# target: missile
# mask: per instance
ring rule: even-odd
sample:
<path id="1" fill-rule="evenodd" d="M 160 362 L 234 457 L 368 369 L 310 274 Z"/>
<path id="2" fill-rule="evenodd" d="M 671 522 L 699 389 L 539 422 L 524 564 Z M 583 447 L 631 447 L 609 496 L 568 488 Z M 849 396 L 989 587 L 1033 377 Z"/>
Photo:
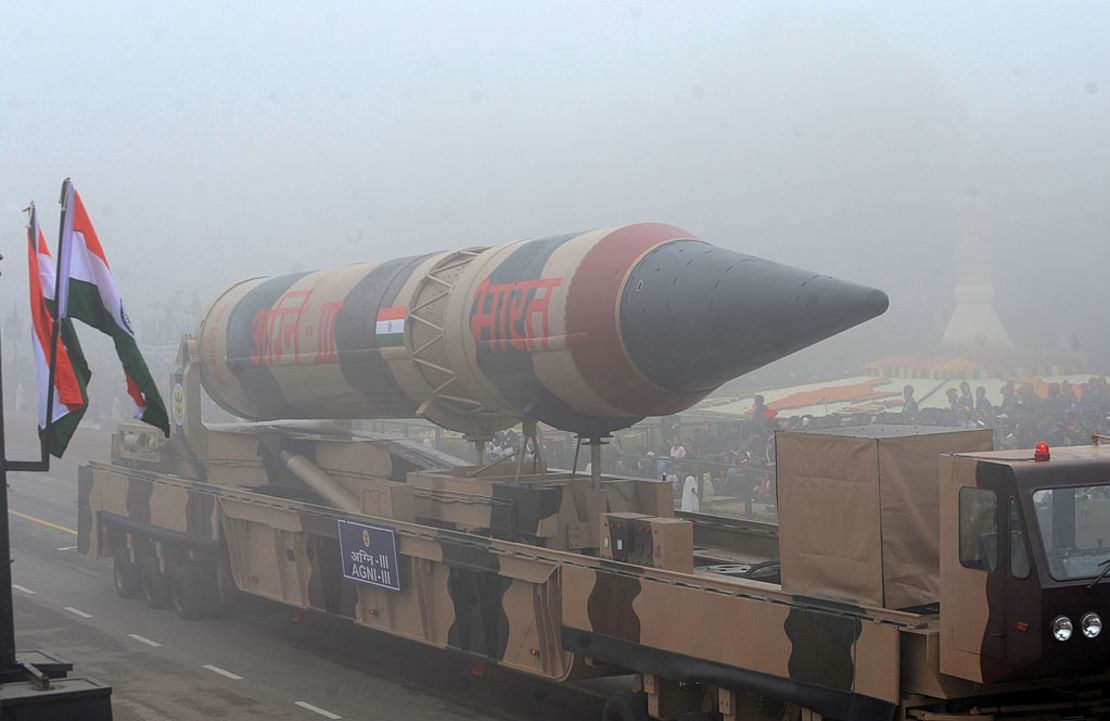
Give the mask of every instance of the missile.
<path id="1" fill-rule="evenodd" d="M 197 331 L 201 381 L 208 395 L 226 411 L 248 420 L 420 417 L 477 439 L 527 418 L 595 439 L 649 416 L 669 415 L 687 409 L 727 381 L 882 314 L 889 304 L 884 292 L 714 246 L 673 225 L 645 223 L 549 237 L 243 281 L 224 291 L 208 308 Z"/>

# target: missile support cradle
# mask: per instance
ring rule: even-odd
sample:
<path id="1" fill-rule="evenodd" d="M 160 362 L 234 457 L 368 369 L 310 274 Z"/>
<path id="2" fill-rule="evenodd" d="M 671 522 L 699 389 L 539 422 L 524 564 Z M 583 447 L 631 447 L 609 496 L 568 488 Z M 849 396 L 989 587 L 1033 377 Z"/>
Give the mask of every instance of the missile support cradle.
<path id="1" fill-rule="evenodd" d="M 79 550 L 113 560 L 118 592 L 194 619 L 229 608 L 241 593 L 324 614 L 554 682 L 634 673 L 634 690 L 609 700 L 605 719 L 842 719 L 1101 718 L 1107 682 L 1107 637 L 1055 641 L 1048 630 L 1061 607 L 1073 618 L 1109 602 L 1102 587 L 1057 580 L 1060 559 L 1040 551 L 1033 487 L 1087 485 L 1110 467 L 1098 449 L 1058 449 L 1052 466 L 990 452 L 990 433 L 866 429 L 838 434 L 779 434 L 779 527 L 674 513 L 670 483 L 605 476 L 595 460 L 590 477 L 546 467 L 539 451 L 511 462 L 471 465 L 413 441 L 355 431 L 336 419 L 418 415 L 480 439 L 523 418 L 526 430 L 539 421 L 594 440 L 645 415 L 681 411 L 723 381 L 881 312 L 887 302 L 880 292 L 779 266 L 714 248 L 668 226 L 630 227 L 235 285 L 210 307 L 197 335 L 184 338 L 170 396 L 174 428 L 169 440 L 141 425 L 123 425 L 113 437 L 111 463 L 88 463 L 79 471 Z M 694 326 L 689 337 L 723 351 L 697 360 L 652 345 L 643 320 Z M 217 403 L 250 423 L 205 424 L 200 415 L 202 386 Z M 1026 551 L 1026 575 L 1011 582 L 1008 559 L 1019 542 Z M 1012 516 L 966 502 L 968 488 L 988 494 Z M 726 322 L 742 328 L 746 338 L 727 336 Z M 1096 504 L 1089 523 L 1110 520 Z M 591 312 L 574 309 L 578 291 Z M 729 291 L 733 271 L 744 280 Z M 1071 528 L 1074 539 L 1094 531 Z"/>

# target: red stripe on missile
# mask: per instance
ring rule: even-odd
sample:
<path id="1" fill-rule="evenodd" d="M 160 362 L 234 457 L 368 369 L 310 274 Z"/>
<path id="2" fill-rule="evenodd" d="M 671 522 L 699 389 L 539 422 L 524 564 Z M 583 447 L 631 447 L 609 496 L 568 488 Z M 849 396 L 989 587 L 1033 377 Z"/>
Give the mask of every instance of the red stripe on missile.
<path id="1" fill-rule="evenodd" d="M 632 416 L 668 414 L 685 408 L 689 403 L 689 395 L 666 391 L 647 381 L 628 358 L 621 341 L 618 305 L 622 284 L 636 262 L 653 247 L 672 240 L 697 238 L 686 231 L 671 225 L 648 223 L 623 227 L 600 239 L 581 261 L 568 289 L 566 314 L 568 334 L 586 334 L 589 343 L 572 348 L 571 354 L 578 371 L 596 393 L 611 404 Z"/>

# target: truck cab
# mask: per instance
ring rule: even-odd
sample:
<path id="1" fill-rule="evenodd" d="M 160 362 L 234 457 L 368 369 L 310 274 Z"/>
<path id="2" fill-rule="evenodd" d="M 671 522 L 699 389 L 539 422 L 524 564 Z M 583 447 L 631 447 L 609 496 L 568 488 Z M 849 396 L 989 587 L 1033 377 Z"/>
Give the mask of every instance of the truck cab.
<path id="1" fill-rule="evenodd" d="M 1104 619 L 1110 617 L 1110 449 L 1097 445 L 1052 449 L 1040 443 L 1035 450 L 956 454 L 942 458 L 940 478 L 941 524 L 940 669 L 943 674 L 979 683 L 991 684 L 1032 678 L 1043 679 L 1105 675 L 1110 664 L 1110 632 L 1103 632 Z"/>

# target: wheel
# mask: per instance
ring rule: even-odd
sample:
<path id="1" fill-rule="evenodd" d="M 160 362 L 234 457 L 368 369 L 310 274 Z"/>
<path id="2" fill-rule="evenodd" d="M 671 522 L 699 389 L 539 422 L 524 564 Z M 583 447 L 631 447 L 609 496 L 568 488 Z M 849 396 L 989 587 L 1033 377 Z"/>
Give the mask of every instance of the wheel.
<path id="1" fill-rule="evenodd" d="M 171 594 L 173 606 L 180 618 L 188 620 L 193 620 L 203 617 L 208 601 L 206 596 L 204 578 L 200 569 L 187 565 L 181 565 L 173 573 L 171 579 Z"/>
<path id="2" fill-rule="evenodd" d="M 114 584 L 118 595 L 122 598 L 129 599 L 140 598 L 143 594 L 142 571 L 139 566 L 131 562 L 127 556 L 122 554 L 114 555 L 113 569 Z"/>
<path id="3" fill-rule="evenodd" d="M 635 693 L 622 693 L 610 697 L 605 703 L 602 714 L 602 721 L 651 721 L 647 711 L 646 695 Z"/>
<path id="4" fill-rule="evenodd" d="M 213 567 L 203 570 L 202 577 L 206 607 L 206 615 L 217 616 L 231 613 L 235 611 L 240 600 L 240 592 L 231 579 L 226 576 L 221 577 L 220 569 Z"/>
<path id="5" fill-rule="evenodd" d="M 201 590 L 204 607 L 204 614 L 210 616 L 216 616 L 221 614 L 224 609 L 224 604 L 221 595 L 216 572 L 214 568 L 200 569 L 198 577 L 201 584 Z"/>
<path id="6" fill-rule="evenodd" d="M 143 565 L 141 575 L 142 594 L 148 606 L 158 609 L 169 607 L 172 600 L 170 579 L 159 571 L 155 562 L 151 562 Z"/>

